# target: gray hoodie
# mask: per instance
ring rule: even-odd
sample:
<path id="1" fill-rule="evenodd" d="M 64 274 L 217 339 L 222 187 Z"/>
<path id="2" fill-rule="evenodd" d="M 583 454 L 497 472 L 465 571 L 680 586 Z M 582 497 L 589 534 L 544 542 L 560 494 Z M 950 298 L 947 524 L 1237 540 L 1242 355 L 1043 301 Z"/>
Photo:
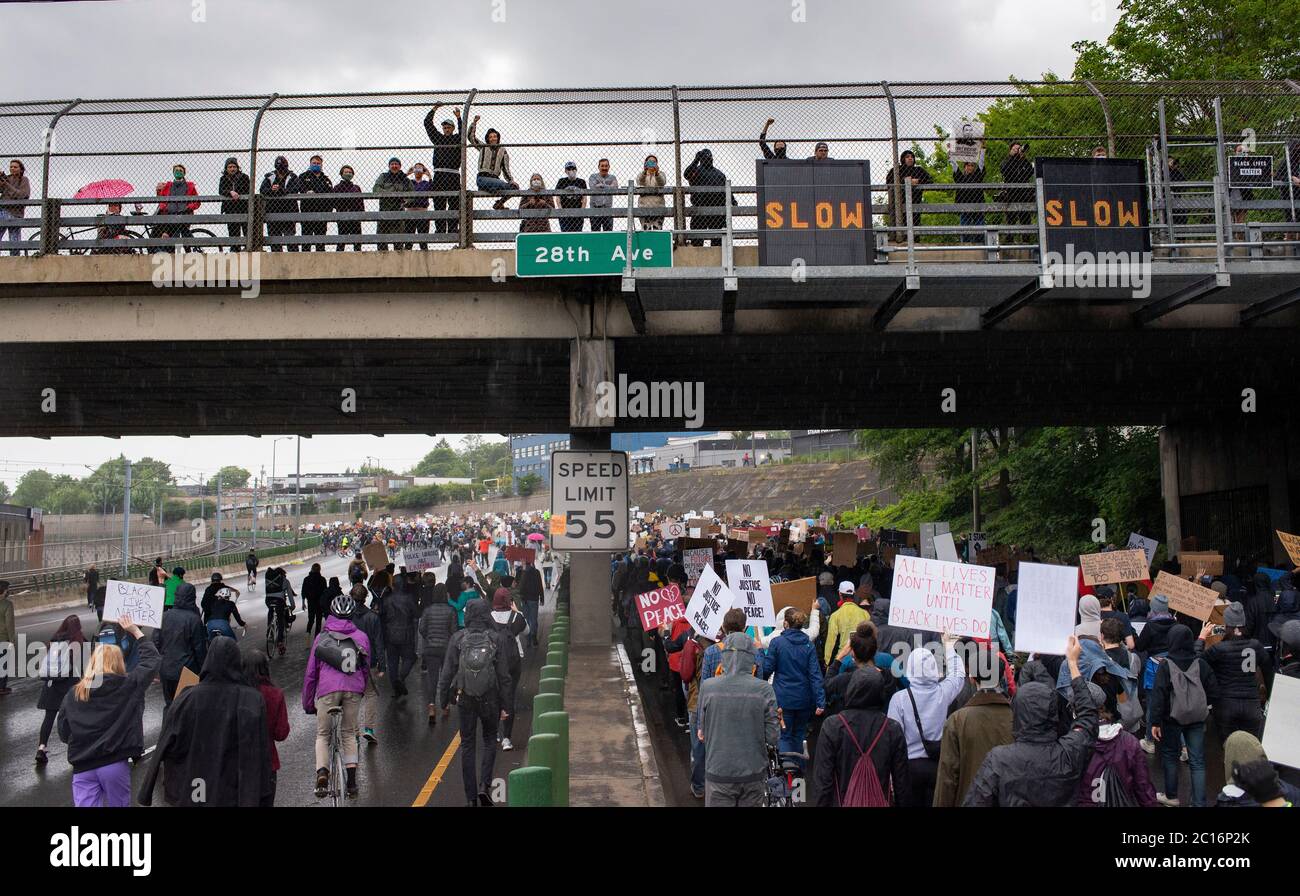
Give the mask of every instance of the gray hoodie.
<path id="1" fill-rule="evenodd" d="M 752 639 L 744 633 L 732 633 L 722 643 L 722 673 L 703 682 L 699 690 L 698 722 L 705 744 L 705 779 L 718 783 L 748 783 L 760 781 L 766 777 L 767 757 L 765 746 L 776 747 L 780 730 L 775 693 L 770 683 L 753 676 L 756 659 Z"/>

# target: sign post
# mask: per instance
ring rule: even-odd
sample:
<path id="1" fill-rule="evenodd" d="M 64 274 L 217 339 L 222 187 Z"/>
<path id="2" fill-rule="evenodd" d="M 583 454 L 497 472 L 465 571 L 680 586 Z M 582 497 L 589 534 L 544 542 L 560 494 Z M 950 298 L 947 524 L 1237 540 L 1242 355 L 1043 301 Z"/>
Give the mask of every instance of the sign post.
<path id="1" fill-rule="evenodd" d="M 551 518 L 561 517 L 565 522 L 564 533 L 552 536 L 553 549 L 565 551 L 624 551 L 629 543 L 629 498 L 627 453 L 620 451 L 554 451 L 551 456 Z"/>

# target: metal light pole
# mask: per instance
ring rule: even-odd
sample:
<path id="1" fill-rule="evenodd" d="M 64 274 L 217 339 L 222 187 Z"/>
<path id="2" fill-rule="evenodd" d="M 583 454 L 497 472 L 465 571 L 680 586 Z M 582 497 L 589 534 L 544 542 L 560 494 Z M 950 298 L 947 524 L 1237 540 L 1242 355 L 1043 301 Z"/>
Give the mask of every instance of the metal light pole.
<path id="1" fill-rule="evenodd" d="M 294 538 L 295 548 L 299 545 L 301 498 L 301 436 L 297 436 L 296 451 L 295 490 L 294 515 Z"/>
<path id="2" fill-rule="evenodd" d="M 215 522 L 216 526 L 215 545 L 215 552 L 218 564 L 221 553 L 222 541 L 222 481 L 219 471 L 217 477 Z"/>
<path id="3" fill-rule="evenodd" d="M 273 439 L 273 452 L 270 486 L 270 498 L 268 502 L 272 519 L 274 516 L 274 497 L 275 479 L 276 457 L 276 449 L 278 441 L 291 439 L 292 437 L 286 436 Z"/>
<path id="4" fill-rule="evenodd" d="M 131 503 L 131 461 L 124 459 L 124 488 L 123 521 L 122 562 L 122 573 L 124 581 L 128 576 L 129 554 L 129 522 Z"/>
<path id="5" fill-rule="evenodd" d="M 976 427 L 971 428 L 972 474 L 972 531 L 980 532 L 979 505 L 978 460 L 978 431 Z"/>

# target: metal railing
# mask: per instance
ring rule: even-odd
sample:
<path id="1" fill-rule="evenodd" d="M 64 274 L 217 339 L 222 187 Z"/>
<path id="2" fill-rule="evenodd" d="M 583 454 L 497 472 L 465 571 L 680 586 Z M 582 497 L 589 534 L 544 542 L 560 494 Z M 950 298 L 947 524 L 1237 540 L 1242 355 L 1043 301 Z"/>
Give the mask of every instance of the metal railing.
<path id="1" fill-rule="evenodd" d="M 751 181 L 765 123 L 767 148 L 784 142 L 789 158 L 809 156 L 816 141 L 827 141 L 833 158 L 870 160 L 873 226 L 881 243 L 907 243 L 923 254 L 931 244 L 969 244 L 994 249 L 1037 232 L 1033 203 L 998 203 L 1000 167 L 1012 139 L 1029 145 L 1029 156 L 1082 156 L 1101 146 L 1110 156 L 1145 159 L 1151 225 L 1164 231 L 1159 243 L 1213 243 L 1216 212 L 1223 212 L 1222 237 L 1229 247 L 1248 246 L 1252 254 L 1300 229 L 1300 91 L 1292 81 L 888 83 L 481 91 L 46 101 L 0 105 L 0 153 L 23 161 L 34 181 L 24 224 L 0 220 L 0 231 L 27 231 L 5 248 L 48 253 L 150 251 L 181 244 L 196 249 L 443 248 L 506 244 L 524 226 L 551 228 L 550 217 L 585 229 L 609 217 L 619 230 L 628 216 L 652 227 L 657 218 L 682 242 L 721 238 L 728 217 L 738 243 L 754 239 L 758 209 L 745 203 L 729 209 L 695 207 L 684 171 L 699 151 L 708 148 L 741 202 L 756 193 Z M 281 154 L 301 173 L 312 154 L 322 154 L 331 186 L 345 163 L 364 191 L 398 158 L 404 173 L 417 161 L 430 170 L 434 191 L 315 193 L 269 198 L 261 181 Z M 954 203 L 949 152 L 953 130 L 965 120 L 983 127 L 983 203 Z M 509 154 L 511 180 L 526 187 L 531 173 L 542 174 L 546 190 L 479 188 L 479 149 L 469 139 L 469 124 L 477 121 L 475 138 L 496 128 Z M 1237 145 L 1274 157 L 1273 185 L 1248 191 L 1212 189 Z M 109 219 L 99 214 L 105 200 L 72 198 L 84 185 L 109 178 L 127 180 L 146 213 Z M 160 215 L 150 186 L 167 181 L 173 163 L 183 163 L 199 194 L 175 200 L 200 203 L 197 214 Z M 882 176 L 907 149 L 937 182 L 921 188 L 919 208 L 899 221 L 910 191 Z M 587 179 L 605 157 L 620 185 L 608 191 L 555 189 L 567 160 Z M 649 155 L 657 156 L 664 187 L 634 187 L 636 208 L 625 188 Z M 234 198 L 216 193 L 228 157 L 253 179 Z M 451 119 L 454 137 L 435 157 L 424 119 L 436 102 L 431 129 Z M 554 201 L 551 208 L 498 207 L 500 200 Z M 596 196 L 612 199 L 608 210 L 589 207 Z M 962 214 L 984 216 L 985 224 L 959 223 Z"/>

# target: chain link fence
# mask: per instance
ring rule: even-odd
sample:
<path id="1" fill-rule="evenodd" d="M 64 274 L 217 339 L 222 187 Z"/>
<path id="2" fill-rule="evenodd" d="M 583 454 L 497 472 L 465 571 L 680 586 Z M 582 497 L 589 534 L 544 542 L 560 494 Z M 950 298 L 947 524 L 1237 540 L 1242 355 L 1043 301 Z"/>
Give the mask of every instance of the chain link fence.
<path id="1" fill-rule="evenodd" d="M 1226 243 L 1261 249 L 1269 242 L 1296 238 L 1300 188 L 1300 86 L 1292 81 L 1123 83 L 995 81 L 991 82 L 513 90 L 28 102 L 0 106 L 0 151 L 25 165 L 31 197 L 6 203 L 9 215 L 24 214 L 26 226 L 0 228 L 16 251 L 129 253 L 172 248 L 281 250 L 487 247 L 511 244 L 519 230 L 593 229 L 662 228 L 674 230 L 678 242 L 718 240 L 728 225 L 738 243 L 753 242 L 758 230 L 755 162 L 769 152 L 811 158 L 822 141 L 830 158 L 869 160 L 874 225 L 882 252 L 903 240 L 908 192 L 894 177 L 900 153 L 914 153 L 917 177 L 911 235 L 921 245 L 1032 243 L 1038 216 L 1031 191 L 1007 189 L 1009 146 L 1019 140 L 1028 158 L 1105 155 L 1143 160 L 1153 243 L 1214 243 L 1216 218 Z M 1228 187 L 1231 157 L 1238 152 L 1271 157 L 1271 180 L 1251 190 Z M 954 130 L 973 124 L 979 162 L 954 194 Z M 730 186 L 730 195 L 698 170 L 702 150 Z M 176 196 L 169 194 L 177 165 L 185 167 Z M 322 156 L 320 172 L 309 170 L 313 155 Z M 116 192 L 121 209 L 106 206 Z"/>

